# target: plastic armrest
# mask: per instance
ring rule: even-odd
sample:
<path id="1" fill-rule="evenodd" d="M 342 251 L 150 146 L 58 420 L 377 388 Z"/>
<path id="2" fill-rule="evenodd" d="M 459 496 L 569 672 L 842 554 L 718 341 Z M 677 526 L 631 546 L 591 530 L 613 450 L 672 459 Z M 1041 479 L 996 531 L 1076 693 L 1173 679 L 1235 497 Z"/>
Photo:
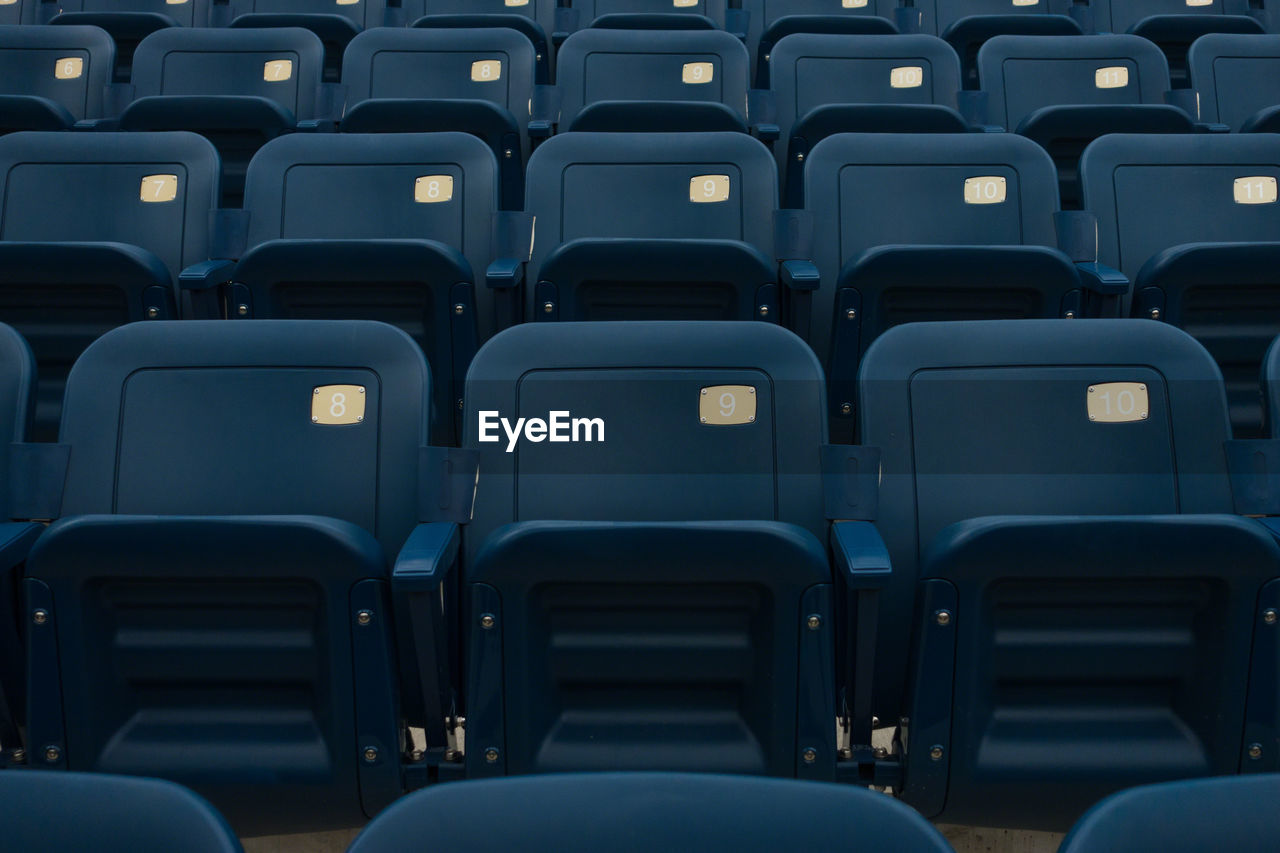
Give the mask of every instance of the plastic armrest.
<path id="1" fill-rule="evenodd" d="M 788 289 L 804 291 L 817 291 L 820 286 L 820 275 L 817 267 L 812 261 L 792 259 L 780 261 L 780 280 Z"/>
<path id="2" fill-rule="evenodd" d="M 325 118 L 321 119 L 312 119 L 302 120 L 297 123 L 296 128 L 298 132 L 307 133 L 322 132 L 327 133 L 336 131 L 337 122 L 330 118 Z"/>
<path id="3" fill-rule="evenodd" d="M 892 575 L 891 563 L 887 548 L 879 532 L 870 521 L 836 521 L 831 526 L 831 544 L 837 571 L 851 590 L 880 590 L 886 588 Z"/>
<path id="4" fill-rule="evenodd" d="M 1076 262 L 1075 266 L 1081 278 L 1082 286 L 1096 293 L 1103 295 L 1123 295 L 1129 291 L 1129 281 L 1124 273 L 1103 264 L 1095 262 Z"/>
<path id="5" fill-rule="evenodd" d="M 45 529 L 45 525 L 34 522 L 0 522 L 0 575 L 24 563 L 34 543 Z"/>
<path id="6" fill-rule="evenodd" d="M 780 137 L 780 127 L 775 123 L 758 123 L 751 126 L 751 131 L 754 136 L 763 142 L 770 143 L 776 142 Z"/>
<path id="7" fill-rule="evenodd" d="M 1005 128 L 996 125 L 976 124 L 971 124 L 969 127 L 969 132 L 980 133 L 1001 133 L 1005 132 Z"/>
<path id="8" fill-rule="evenodd" d="M 519 259 L 511 258 L 500 258 L 493 261 L 486 270 L 486 286 L 493 289 L 513 289 L 519 287 L 523 282 L 525 274 L 525 263 Z"/>
<path id="9" fill-rule="evenodd" d="M 460 533 L 458 525 L 452 522 L 433 522 L 418 525 L 412 532 L 397 556 L 392 575 L 393 590 L 397 593 L 430 593 L 437 590 L 456 565 L 460 544 Z"/>
<path id="10" fill-rule="evenodd" d="M 206 261 L 195 264 L 181 271 L 179 278 L 179 288 L 185 291 L 201 291 L 208 290 L 230 281 L 232 277 L 232 272 L 236 265 L 236 261 L 223 259 Z"/>
<path id="11" fill-rule="evenodd" d="M 75 122 L 73 129 L 79 131 L 88 131 L 92 132 L 99 131 L 116 131 L 119 127 L 119 122 L 118 118 L 83 119 Z"/>
<path id="12" fill-rule="evenodd" d="M 546 139 L 553 135 L 554 131 L 554 122 L 548 119 L 536 119 L 530 121 L 528 125 L 528 134 L 531 139 Z"/>
<path id="13" fill-rule="evenodd" d="M 1199 122 L 1195 122 L 1192 126 L 1195 133 L 1231 133 L 1231 127 L 1222 123 Z"/>

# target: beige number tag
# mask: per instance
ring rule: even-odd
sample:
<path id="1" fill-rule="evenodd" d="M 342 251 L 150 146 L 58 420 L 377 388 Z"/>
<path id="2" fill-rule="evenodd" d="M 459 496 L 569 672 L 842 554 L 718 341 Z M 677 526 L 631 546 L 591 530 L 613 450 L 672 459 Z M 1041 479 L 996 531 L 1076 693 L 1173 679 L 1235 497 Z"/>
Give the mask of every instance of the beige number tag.
<path id="1" fill-rule="evenodd" d="M 1241 204 L 1268 204 L 1277 202 L 1277 178 L 1268 176 L 1254 176 L 1234 179 L 1233 189 L 1235 202 Z"/>
<path id="2" fill-rule="evenodd" d="M 1147 420 L 1149 411 L 1149 399 L 1146 384 L 1129 382 L 1113 382 L 1089 386 L 1087 390 L 1087 412 L 1089 420 L 1100 423 L 1120 423 Z"/>
<path id="3" fill-rule="evenodd" d="M 700 175 L 692 178 L 690 182 L 690 201 L 696 203 L 716 203 L 728 201 L 731 190 L 729 175 Z"/>
<path id="4" fill-rule="evenodd" d="M 311 411 L 311 422 L 321 425 L 349 425 L 363 422 L 366 405 L 366 390 L 363 386 L 349 385 L 329 385 L 314 388 Z"/>
<path id="5" fill-rule="evenodd" d="M 182 5 L 186 4 L 189 0 L 166 0 L 166 5 Z"/>
<path id="6" fill-rule="evenodd" d="M 15 5 L 19 0 L 0 0 L 0 6 Z"/>
<path id="7" fill-rule="evenodd" d="M 529 5 L 530 0 L 505 0 L 505 6 L 511 8 L 521 7 Z"/>
<path id="8" fill-rule="evenodd" d="M 63 80 L 76 79 L 82 76 L 83 72 L 83 59 L 79 57 L 67 57 L 56 60 L 55 69 L 55 78 Z"/>
<path id="9" fill-rule="evenodd" d="M 890 83 L 892 88 L 915 88 L 923 85 L 923 66 L 903 66 L 892 68 L 890 76 Z"/>
<path id="10" fill-rule="evenodd" d="M 688 8 L 697 7 L 699 0 L 673 0 L 673 6 L 676 8 Z"/>
<path id="11" fill-rule="evenodd" d="M 1095 73 L 1095 86 L 1100 89 L 1121 88 L 1128 86 L 1129 80 L 1129 72 L 1127 67 L 1120 66 L 1098 68 Z"/>
<path id="12" fill-rule="evenodd" d="M 994 204 L 1003 203 L 1006 199 L 1006 178 L 997 176 L 981 176 L 966 179 L 964 185 L 964 200 L 966 204 Z"/>
<path id="13" fill-rule="evenodd" d="M 1213 4 L 1214 0 L 1186 0 L 1186 5 L 1189 7 L 1196 7 L 1209 6 Z"/>
<path id="14" fill-rule="evenodd" d="M 419 203 L 441 203 L 451 201 L 453 197 L 454 187 L 454 180 L 452 176 L 446 175 L 431 175 L 416 178 L 414 191 L 415 201 Z"/>
<path id="15" fill-rule="evenodd" d="M 682 82 L 686 84 L 704 84 L 713 82 L 714 76 L 714 65 L 710 62 L 685 63 L 682 72 Z"/>
<path id="16" fill-rule="evenodd" d="M 293 69 L 293 61 L 288 59 L 267 61 L 264 65 L 264 80 L 270 82 L 277 82 L 286 81 L 291 78 Z"/>
<path id="17" fill-rule="evenodd" d="M 851 9 L 864 8 L 868 6 L 868 0 L 842 0 L 841 4 L 842 8 Z"/>
<path id="18" fill-rule="evenodd" d="M 336 0 L 336 4 L 340 6 L 357 5 L 361 0 Z"/>
<path id="19" fill-rule="evenodd" d="M 757 404 L 755 388 L 751 386 L 733 385 L 723 385 L 701 388 L 699 400 L 699 417 L 702 424 L 717 426 L 753 423 L 756 418 Z"/>
<path id="20" fill-rule="evenodd" d="M 1024 7 L 1035 6 L 1039 4 L 1039 0 L 1012 0 L 1012 5 L 1016 7 Z"/>
<path id="21" fill-rule="evenodd" d="M 474 82 L 492 82 L 500 80 L 502 71 L 502 64 L 500 60 L 483 60 L 473 62 L 471 69 L 471 80 Z"/>
<path id="22" fill-rule="evenodd" d="M 145 176 L 141 179 L 140 196 L 140 201 L 150 203 L 171 202 L 176 198 L 178 181 L 177 176 L 172 174 L 158 174 Z"/>

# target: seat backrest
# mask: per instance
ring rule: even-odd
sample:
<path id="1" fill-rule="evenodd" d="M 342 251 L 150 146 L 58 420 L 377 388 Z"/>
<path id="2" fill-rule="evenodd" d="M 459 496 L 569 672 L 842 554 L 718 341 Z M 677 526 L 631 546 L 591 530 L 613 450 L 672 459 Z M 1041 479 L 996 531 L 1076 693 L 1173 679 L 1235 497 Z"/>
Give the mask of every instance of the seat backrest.
<path id="1" fill-rule="evenodd" d="M 1057 175 L 1050 157 L 1035 142 L 1010 134 L 840 134 L 826 138 L 812 149 L 804 171 L 806 209 L 812 212 L 814 223 L 814 256 L 823 284 L 815 297 L 811 341 L 820 355 L 828 351 L 836 282 L 844 266 L 870 248 L 890 244 L 1057 246 L 1053 217 L 1058 208 Z"/>
<path id="2" fill-rule="evenodd" d="M 951 45 L 931 35 L 860 35 L 799 33 L 783 37 L 773 49 L 770 61 L 770 77 L 781 140 L 774 145 L 780 165 L 788 162 L 788 143 L 795 124 L 816 109 L 833 104 L 930 104 L 954 106 L 961 86 L 960 63 Z"/>
<path id="3" fill-rule="evenodd" d="M 1174 15 L 1208 15 L 1241 14 L 1247 11 L 1247 4 L 1224 0 L 1194 0 L 1190 2 L 1186 0 L 1093 0 L 1090 4 L 1093 10 L 1095 29 L 1099 32 L 1125 33 L 1131 31 L 1135 24 L 1148 17 Z"/>
<path id="4" fill-rule="evenodd" d="M 216 207 L 219 194 L 219 158 L 211 143 L 193 133 L 44 133 L 26 132 L 0 137 L 0 175 L 4 175 L 4 207 L 0 211 L 0 240 L 38 242 L 114 242 L 136 245 L 153 253 L 165 264 L 175 281 L 182 268 L 209 258 L 209 212 Z"/>
<path id="5" fill-rule="evenodd" d="M 467 376 L 464 446 L 481 452 L 474 518 L 467 529 L 467 552 L 473 556 L 488 534 L 501 525 L 521 520 L 642 521 L 775 520 L 800 525 L 826 541 L 816 447 L 826 442 L 822 370 L 804 341 L 784 329 L 766 323 L 618 322 L 523 324 L 495 336 L 477 355 Z M 551 418 L 555 412 L 565 425 L 548 440 L 521 437 L 513 445 L 496 419 Z M 481 415 L 490 424 L 489 441 L 481 441 Z"/>
<path id="6" fill-rule="evenodd" d="M 531 271 L 539 270 L 543 259 L 562 243 L 581 238 L 712 239 L 744 241 L 772 256 L 772 215 L 778 204 L 776 169 L 771 155 L 761 143 L 743 134 L 727 132 L 674 134 L 584 133 L 559 134 L 539 147 L 531 158 L 527 171 L 526 210 L 536 216 Z"/>
<path id="7" fill-rule="evenodd" d="M 38 0 L 9 0 L 0 7 L 0 25 L 8 26 L 32 23 L 35 9 L 38 4 Z"/>
<path id="8" fill-rule="evenodd" d="M 76 119 L 97 118 L 102 115 L 103 93 L 110 80 L 114 62 L 115 48 L 110 36 L 100 28 L 84 26 L 32 27 L 0 27 L 0 95 L 32 95 L 50 99 L 65 107 Z"/>
<path id="9" fill-rule="evenodd" d="M 978 70 L 983 92 L 988 93 L 988 120 L 1014 132 L 1025 117 L 1040 108 L 1065 105 L 1095 105 L 1162 104 L 1170 85 L 1167 59 L 1156 45 L 1143 37 L 1127 35 L 1066 36 L 1032 36 L 1000 35 L 986 41 L 978 52 Z"/>
<path id="10" fill-rule="evenodd" d="M 387 0 L 318 0 L 243 0 L 232 0 L 232 17 L 249 14 L 267 14 L 336 15 L 348 18 L 359 29 L 383 26 L 386 18 Z"/>
<path id="11" fill-rule="evenodd" d="M 1276 204 L 1276 179 L 1280 177 L 1280 140 L 1268 134 L 1125 135 L 1112 133 L 1091 143 L 1080 160 L 1085 208 L 1098 216 L 1099 260 L 1124 272 L 1132 280 L 1150 257 L 1167 248 L 1187 243 L 1269 241 L 1280 235 L 1280 204 Z"/>
<path id="12" fill-rule="evenodd" d="M 756 60 L 762 36 L 777 22 L 784 17 L 798 16 L 830 18 L 856 16 L 878 16 L 893 20 L 897 3 L 886 0 L 741 0 L 740 7 L 748 13 L 747 43 L 753 62 Z M 815 19 L 813 32 L 820 32 L 821 24 Z"/>
<path id="13" fill-rule="evenodd" d="M 265 29 L 171 28 L 157 31 L 141 40 L 134 54 L 132 76 L 135 97 L 166 95 L 239 95 L 263 97 L 276 102 L 300 119 L 311 118 L 315 112 L 324 56 L 324 46 L 318 37 L 308 30 L 292 27 Z"/>
<path id="14" fill-rule="evenodd" d="M 1049 0 L 922 0 L 914 5 L 920 12 L 920 32 L 944 36 L 951 25 L 962 18 L 972 16 L 1038 15 L 1050 12 Z"/>
<path id="15" fill-rule="evenodd" d="M 363 100 L 397 98 L 420 99 L 471 99 L 489 101 L 508 110 L 522 128 L 527 128 L 534 82 L 534 48 L 525 36 L 513 30 L 495 27 L 470 29 L 380 28 L 367 31 L 353 39 L 344 54 L 342 79 L 347 91 L 348 109 Z"/>
<path id="16" fill-rule="evenodd" d="M 1265 108 L 1280 105 L 1280 35 L 1235 34 L 1209 33 L 1192 43 L 1187 56 L 1191 85 L 1198 95 L 1202 121 L 1225 123 L 1234 131 L 1239 131 L 1246 121 Z"/>
<path id="17" fill-rule="evenodd" d="M 202 321 L 138 323 L 120 327 L 99 339 L 79 358 L 68 379 L 59 441 L 73 447 L 62 504 L 63 516 L 90 514 L 169 515 L 316 515 L 352 522 L 376 536 L 388 554 L 395 554 L 417 521 L 417 468 L 418 447 L 427 445 L 431 378 L 420 348 L 404 333 L 386 324 L 360 321 L 257 321 L 248 322 Z"/>
<path id="18" fill-rule="evenodd" d="M 0 774 L 0 818 L 6 826 L 6 841 L 17 849 L 38 849 L 54 853 L 68 853 L 90 849 L 111 853 L 148 850 L 183 850 L 192 853 L 241 853 L 242 847 L 223 817 L 204 799 L 184 787 L 162 780 L 93 773 L 44 772 Z"/>
<path id="19" fill-rule="evenodd" d="M 36 384 L 36 364 L 30 348 L 24 338 L 8 325 L 0 324 L 0 439 L 10 443 L 26 441 L 34 413 Z M 0 499 L 0 517 L 7 519 L 12 517 L 9 505 L 9 495 L 7 489 Z M 0 462 L 0 478 L 8 483 L 9 471 L 9 461 L 7 454 Z"/>
<path id="20" fill-rule="evenodd" d="M 500 845 L 532 849 L 552 847 L 565 853 L 584 853 L 605 849 L 624 853 L 661 849 L 682 850 L 730 848 L 747 853 L 761 853 L 782 849 L 836 849 L 855 836 L 866 849 L 890 849 L 904 853 L 947 853 L 951 848 L 934 827 L 909 808 L 893 800 L 855 787 L 753 777 L 660 773 L 564 774 L 472 782 L 431 788 L 405 798 L 380 815 L 355 841 L 349 853 L 392 853 L 406 849 L 430 827 L 449 851 L 476 853 Z M 506 804 L 503 821 L 489 820 L 495 803 Z M 563 832 L 567 822 L 575 827 L 571 833 Z M 492 831 L 476 831 L 487 823 Z"/>
<path id="21" fill-rule="evenodd" d="M 1221 375 L 1210 355 L 1190 336 L 1166 324 L 1134 320 L 1023 320 L 908 324 L 883 333 L 864 355 L 859 376 L 858 409 L 860 443 L 881 448 L 882 469 L 877 526 L 889 550 L 895 577 L 882 598 L 878 651 L 887 649 L 876 673 L 877 713 L 897 713 L 906 662 L 891 650 L 904 649 L 923 555 L 941 529 L 956 522 L 987 515 L 1117 515 L 1233 512 L 1223 444 L 1231 435 Z"/>
<path id="22" fill-rule="evenodd" d="M 210 0 L 118 0 L 59 0 L 58 7 L 61 13 L 83 12 L 102 13 L 146 13 L 162 15 L 172 19 L 180 26 L 189 27 L 200 27 L 208 25 Z"/>
<path id="23" fill-rule="evenodd" d="M 1264 853 L 1272 848 L 1272 841 L 1280 832 L 1280 810 L 1273 808 L 1280 796 L 1280 774 L 1276 773 L 1171 782 L 1132 788 L 1106 798 L 1082 817 L 1063 841 L 1060 853 L 1132 853 L 1156 849 L 1169 853 L 1196 853 L 1217 848 L 1247 853 Z"/>
<path id="24" fill-rule="evenodd" d="M 516 14 L 533 19 L 542 25 L 544 29 L 550 31 L 554 23 L 557 0 L 402 0 L 402 7 L 405 11 L 406 23 L 412 24 L 415 19 L 427 15 L 468 14 Z"/>
<path id="25" fill-rule="evenodd" d="M 475 275 L 481 276 L 490 261 L 493 215 L 498 207 L 497 165 L 491 150 L 477 138 L 463 133 L 429 134 L 293 134 L 268 142 L 252 160 L 246 177 L 245 209 L 250 211 L 249 247 L 276 239 L 425 239 L 440 242 L 459 250 L 469 262 Z M 476 298 L 489 296 L 481 287 Z M 480 316 L 488 316 L 486 301 Z"/>
<path id="26" fill-rule="evenodd" d="M 565 128 L 584 107 L 599 101 L 699 101 L 725 104 L 746 121 L 749 61 L 745 48 L 737 38 L 727 32 L 700 30 L 678 31 L 587 29 L 573 34 L 557 51 L 557 85 L 561 94 L 561 126 Z"/>
<path id="27" fill-rule="evenodd" d="M 619 14 L 689 14 L 700 15 L 710 18 L 720 29 L 725 26 L 728 4 L 727 0 L 574 0 L 571 5 L 579 14 L 579 24 L 583 27 L 590 26 L 596 19 L 606 15 Z"/>

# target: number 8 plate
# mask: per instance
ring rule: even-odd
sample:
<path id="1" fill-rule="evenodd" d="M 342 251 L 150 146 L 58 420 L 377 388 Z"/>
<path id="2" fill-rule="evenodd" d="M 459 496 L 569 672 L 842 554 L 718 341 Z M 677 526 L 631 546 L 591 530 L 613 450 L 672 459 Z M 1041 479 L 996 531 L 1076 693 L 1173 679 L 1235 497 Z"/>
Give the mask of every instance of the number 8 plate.
<path id="1" fill-rule="evenodd" d="M 312 423 L 323 425 L 349 425 L 363 422 L 366 408 L 366 390 L 364 386 L 350 385 L 330 385 L 313 388 L 311 419 Z"/>

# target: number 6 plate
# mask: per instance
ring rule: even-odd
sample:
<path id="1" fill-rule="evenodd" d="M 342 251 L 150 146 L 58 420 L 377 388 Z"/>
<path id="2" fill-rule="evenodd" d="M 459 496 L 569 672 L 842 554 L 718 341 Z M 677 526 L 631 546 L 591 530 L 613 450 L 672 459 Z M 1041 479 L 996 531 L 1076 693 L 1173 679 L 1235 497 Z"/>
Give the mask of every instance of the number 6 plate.
<path id="1" fill-rule="evenodd" d="M 1141 383 L 1127 382 L 1115 382 L 1088 386 L 1087 392 L 1087 413 L 1090 421 L 1101 423 L 1120 423 L 1146 420 L 1149 415 L 1149 400 L 1147 386 Z"/>
<path id="2" fill-rule="evenodd" d="M 723 385 L 701 388 L 699 400 L 699 417 L 702 424 L 715 426 L 747 424 L 755 422 L 757 409 L 756 389 L 752 386 L 734 385 Z"/>
<path id="3" fill-rule="evenodd" d="M 330 385 L 313 388 L 311 419 L 312 423 L 323 425 L 349 425 L 363 422 L 366 408 L 366 390 L 364 386 L 350 385 Z"/>

